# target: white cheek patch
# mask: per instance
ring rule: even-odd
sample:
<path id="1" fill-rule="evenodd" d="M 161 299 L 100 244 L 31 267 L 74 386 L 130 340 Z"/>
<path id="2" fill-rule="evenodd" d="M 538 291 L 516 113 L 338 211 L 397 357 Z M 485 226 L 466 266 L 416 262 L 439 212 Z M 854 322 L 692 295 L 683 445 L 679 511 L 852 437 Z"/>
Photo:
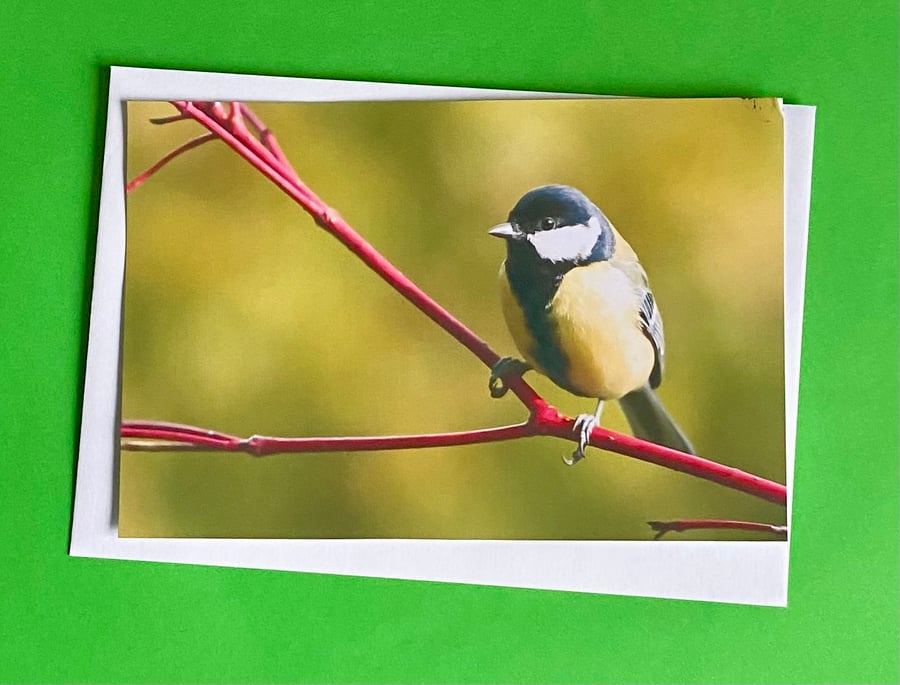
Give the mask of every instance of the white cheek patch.
<path id="1" fill-rule="evenodd" d="M 601 232 L 601 228 L 597 219 L 593 218 L 586 224 L 577 224 L 534 233 L 527 236 L 527 240 L 533 245 L 537 253 L 542 259 L 553 262 L 577 261 L 586 258 L 591 252 Z"/>

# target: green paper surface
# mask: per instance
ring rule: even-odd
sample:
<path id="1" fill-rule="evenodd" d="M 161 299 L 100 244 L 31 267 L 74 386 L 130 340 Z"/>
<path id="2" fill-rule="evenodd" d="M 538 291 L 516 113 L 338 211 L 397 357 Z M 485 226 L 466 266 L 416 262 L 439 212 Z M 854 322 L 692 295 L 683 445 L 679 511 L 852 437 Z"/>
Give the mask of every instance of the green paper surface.
<path id="1" fill-rule="evenodd" d="M 395 3 L 361 6 L 357 2 L 164 5 L 126 1 L 57 5 L 34 3 L 6 9 L 0 27 L 4 61 L 0 86 L 6 111 L 2 171 L 0 298 L 0 435 L 6 448 L 0 490 L 5 515 L 0 522 L 0 680 L 18 682 L 889 682 L 898 680 L 898 446 L 897 3 L 790 2 L 594 3 Z M 818 105 L 802 366 L 789 608 L 779 609 L 246 570 L 70 558 L 66 555 L 71 515 L 108 72 L 110 64 L 305 76 L 654 96 L 784 96 L 787 102 Z"/>

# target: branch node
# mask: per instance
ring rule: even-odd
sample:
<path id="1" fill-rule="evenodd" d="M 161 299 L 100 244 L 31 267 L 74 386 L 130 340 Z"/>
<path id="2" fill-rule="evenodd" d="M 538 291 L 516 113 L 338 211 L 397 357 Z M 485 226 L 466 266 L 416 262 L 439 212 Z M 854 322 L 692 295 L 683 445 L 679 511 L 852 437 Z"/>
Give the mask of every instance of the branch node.
<path id="1" fill-rule="evenodd" d="M 536 401 L 531 411 L 530 421 L 538 427 L 541 434 L 553 434 L 553 428 L 569 420 L 560 413 L 558 409 L 541 399 Z"/>
<path id="2" fill-rule="evenodd" d="M 321 228 L 328 230 L 332 229 L 336 223 L 342 222 L 342 219 L 337 211 L 330 207 L 326 206 L 318 212 L 315 213 L 314 218 L 316 224 Z"/>
<path id="3" fill-rule="evenodd" d="M 241 440 L 239 444 L 241 451 L 255 457 L 259 457 L 266 456 L 267 452 L 264 448 L 265 441 L 260 435 L 253 435 L 248 438 Z"/>
<path id="4" fill-rule="evenodd" d="M 222 101 L 213 101 L 215 102 L 205 103 L 207 108 L 207 112 L 220 119 L 226 121 L 230 118 Z M 203 104 L 201 103 L 201 109 Z"/>

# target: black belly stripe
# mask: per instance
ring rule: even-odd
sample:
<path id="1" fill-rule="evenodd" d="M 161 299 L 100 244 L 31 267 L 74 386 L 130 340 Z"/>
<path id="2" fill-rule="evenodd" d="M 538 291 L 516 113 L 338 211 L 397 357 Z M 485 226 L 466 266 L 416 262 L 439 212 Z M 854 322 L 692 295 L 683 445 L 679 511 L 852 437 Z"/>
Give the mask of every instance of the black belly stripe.
<path id="1" fill-rule="evenodd" d="M 522 308 L 526 325 L 534 341 L 534 348 L 530 352 L 547 375 L 558 385 L 572 392 L 568 382 L 568 359 L 559 345 L 556 324 L 550 317 L 549 304 L 556 293 L 565 273 L 570 267 L 552 266 L 533 258 L 526 250 L 518 255 L 511 245 L 506 262 L 506 273 L 512 293 Z"/>

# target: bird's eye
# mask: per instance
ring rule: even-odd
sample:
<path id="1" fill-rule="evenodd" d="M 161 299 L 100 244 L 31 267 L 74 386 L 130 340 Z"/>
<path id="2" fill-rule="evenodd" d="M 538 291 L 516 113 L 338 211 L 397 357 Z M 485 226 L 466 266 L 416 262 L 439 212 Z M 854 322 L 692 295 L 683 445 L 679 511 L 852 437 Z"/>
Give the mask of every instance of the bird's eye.
<path id="1" fill-rule="evenodd" d="M 550 217 L 546 217 L 541 220 L 541 230 L 550 230 L 556 227 L 556 220 Z"/>

